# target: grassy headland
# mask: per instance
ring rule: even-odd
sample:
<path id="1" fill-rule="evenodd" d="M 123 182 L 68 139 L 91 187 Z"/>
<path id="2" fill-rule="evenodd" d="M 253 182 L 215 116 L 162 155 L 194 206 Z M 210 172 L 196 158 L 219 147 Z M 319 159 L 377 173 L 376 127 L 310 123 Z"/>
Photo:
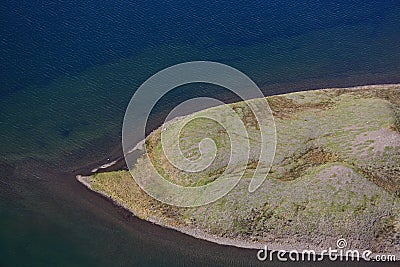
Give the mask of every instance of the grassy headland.
<path id="1" fill-rule="evenodd" d="M 140 189 L 127 171 L 101 173 L 91 176 L 88 186 L 93 190 L 105 194 L 118 204 L 127 208 L 140 218 L 180 230 L 198 237 L 222 243 L 251 247 L 260 247 L 267 243 L 269 248 L 326 249 L 334 246 L 337 239 L 346 237 L 352 249 L 369 249 L 375 252 L 399 253 L 400 247 L 400 85 L 387 85 L 355 88 L 318 90 L 267 97 L 274 114 L 278 141 L 273 165 L 265 183 L 253 193 L 248 193 L 248 186 L 257 162 L 257 124 L 252 113 L 244 103 L 236 103 L 231 106 L 244 122 L 248 131 L 252 155 L 243 179 L 229 194 L 211 204 L 194 208 L 178 208 L 161 203 L 149 196 Z M 199 186 L 213 181 L 224 170 L 227 152 L 230 148 L 227 135 L 221 127 L 204 118 L 190 122 L 183 130 L 180 141 L 184 155 L 193 159 L 199 156 L 197 145 L 202 138 L 209 137 L 215 141 L 218 151 L 215 161 L 208 169 L 192 176 L 177 169 L 163 156 L 160 139 L 161 129 L 154 131 L 146 140 L 146 146 L 155 168 L 172 182 L 186 186 Z M 139 159 L 135 167 L 135 175 L 146 175 L 145 161 Z"/>

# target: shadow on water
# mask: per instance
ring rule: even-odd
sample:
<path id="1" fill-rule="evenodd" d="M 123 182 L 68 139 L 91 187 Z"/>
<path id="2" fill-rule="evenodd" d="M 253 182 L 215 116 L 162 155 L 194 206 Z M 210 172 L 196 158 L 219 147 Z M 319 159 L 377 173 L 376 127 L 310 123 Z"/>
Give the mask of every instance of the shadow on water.
<path id="1" fill-rule="evenodd" d="M 287 264 L 276 262 L 257 262 L 256 251 L 223 246 L 200 240 L 139 220 L 107 200 L 88 190 L 75 180 L 75 173 L 89 173 L 93 167 L 121 158 L 120 137 L 124 111 L 135 89 L 149 77 L 161 69 L 179 63 L 196 60 L 210 60 L 228 64 L 246 73 L 269 95 L 316 88 L 400 82 L 399 72 L 400 68 L 398 4 L 393 1 L 378 4 L 374 1 L 360 1 L 358 5 L 352 1 L 326 2 L 311 6 L 300 1 L 256 1 L 250 8 L 218 2 L 210 6 L 196 3 L 196 8 L 171 1 L 167 4 L 121 0 L 102 3 L 82 4 L 82 1 L 55 1 L 51 4 L 38 5 L 29 1 L 9 1 L 3 4 L 7 12 L 0 11 L 7 25 L 1 29 L 4 37 L 0 43 L 1 63 L 7 74 L 0 77 L 0 266 L 257 266 L 278 266 Z M 165 107 L 175 104 L 161 103 L 159 113 L 148 131 L 158 126 L 165 115 Z M 124 168 L 123 160 L 113 167 Z M 308 266 L 317 266 L 321 263 L 307 263 Z"/>
<path id="2" fill-rule="evenodd" d="M 89 191 L 75 180 L 71 173 L 62 173 L 56 170 L 47 169 L 42 164 L 31 161 L 20 165 L 17 169 L 2 163 L 0 194 L 1 198 L 0 261 L 1 266 L 11 266 L 17 264 L 21 266 L 56 265 L 70 266 L 74 265 L 87 266 L 273 266 L 286 266 L 288 262 L 259 262 L 256 257 L 257 251 L 219 245 L 191 237 L 138 219 L 125 210 L 114 205 L 106 199 Z M 297 265 L 317 266 L 321 263 L 301 262 Z M 350 266 L 363 266 L 366 264 L 356 262 Z M 330 265 L 329 260 L 324 260 L 324 264 Z"/>

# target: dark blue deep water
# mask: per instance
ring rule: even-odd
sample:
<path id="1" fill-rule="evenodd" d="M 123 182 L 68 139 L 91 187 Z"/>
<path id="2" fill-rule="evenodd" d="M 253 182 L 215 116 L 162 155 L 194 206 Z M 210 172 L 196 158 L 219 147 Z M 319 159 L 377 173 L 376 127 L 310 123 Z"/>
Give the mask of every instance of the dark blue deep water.
<path id="1" fill-rule="evenodd" d="M 246 73 L 262 88 L 266 95 L 316 88 L 400 82 L 400 1 L 293 1 L 220 1 L 213 3 L 206 1 L 60 1 L 6 1 L 0 5 L 0 266 L 213 266 L 245 266 L 257 264 L 254 251 L 224 247 L 201 241 L 137 220 L 100 197 L 89 192 L 75 181 L 74 174 L 78 170 L 119 155 L 120 133 L 124 111 L 135 89 L 155 72 L 177 63 L 195 60 L 210 60 L 228 64 Z M 225 95 L 222 91 L 204 87 L 199 92 L 204 95 Z M 159 112 L 172 105 L 171 100 L 158 107 Z M 198 90 L 188 91 L 184 97 L 199 94 Z"/>

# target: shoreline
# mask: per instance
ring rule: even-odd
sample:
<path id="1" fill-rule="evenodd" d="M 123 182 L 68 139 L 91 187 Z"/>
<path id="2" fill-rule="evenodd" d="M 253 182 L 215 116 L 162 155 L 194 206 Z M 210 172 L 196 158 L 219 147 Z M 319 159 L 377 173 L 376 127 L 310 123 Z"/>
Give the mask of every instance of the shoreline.
<path id="1" fill-rule="evenodd" d="M 172 230 L 199 240 L 210 242 L 221 246 L 234 247 L 239 249 L 260 250 L 266 249 L 270 252 L 273 253 L 280 251 L 290 252 L 291 251 L 296 251 L 300 254 L 304 254 L 306 250 L 313 250 L 318 256 L 323 255 L 327 257 L 326 251 L 329 249 L 336 249 L 336 243 L 332 244 L 330 248 L 310 246 L 308 243 L 302 242 L 304 243 L 298 242 L 294 244 L 292 240 L 290 244 L 286 239 L 284 242 L 274 243 L 251 242 L 239 239 L 226 238 L 210 234 L 200 229 L 183 226 L 177 226 L 170 224 L 166 224 L 155 218 L 143 219 L 137 216 L 135 212 L 124 205 L 113 200 L 110 196 L 103 192 L 92 189 L 90 183 L 90 176 L 85 176 L 77 175 L 76 180 L 84 186 L 91 192 L 97 194 L 111 202 L 116 207 L 122 208 L 143 222 L 154 224 L 168 230 Z M 400 261 L 400 252 L 392 252 L 390 253 L 372 253 L 370 256 L 371 259 L 376 259 L 377 255 L 388 255 L 395 256 L 396 262 Z M 349 248 L 350 251 L 358 250 L 361 253 L 358 255 L 362 255 L 363 249 L 355 248 Z M 359 260 L 364 261 L 360 256 Z"/>
<path id="2" fill-rule="evenodd" d="M 115 151 L 106 159 L 101 160 L 98 164 L 93 163 L 89 165 L 83 166 L 74 170 L 73 173 L 75 175 L 79 175 L 83 176 L 96 174 L 96 173 L 112 171 L 124 170 L 128 170 L 125 160 L 124 154 L 122 148 L 120 148 Z M 385 84 L 380 84 L 362 85 L 346 87 L 329 87 L 316 89 L 304 90 L 295 91 L 287 93 L 280 93 L 269 95 L 267 96 L 274 96 L 301 92 L 314 91 L 333 90 L 337 89 L 358 90 L 363 89 L 374 88 L 378 88 L 383 86 L 387 87 L 396 86 L 400 86 L 400 83 L 383 83 Z M 142 149 L 145 141 L 145 140 L 152 132 L 158 128 L 157 126 L 153 131 L 146 136 L 146 138 L 138 142 L 128 153 L 130 154 Z M 165 124 L 172 123 L 178 119 L 185 117 L 186 116 L 178 116 L 180 117 L 175 117 L 168 121 L 163 123 Z M 110 163 L 109 161 L 112 159 Z"/>
<path id="3" fill-rule="evenodd" d="M 229 246 L 246 249 L 261 249 L 268 245 L 268 250 L 284 250 L 289 251 L 295 249 L 302 252 L 305 249 L 311 249 L 317 252 L 328 248 L 323 248 L 311 247 L 309 244 L 300 242 L 295 244 L 286 241 L 277 243 L 270 243 L 266 244 L 259 242 L 251 242 L 244 240 L 228 238 L 213 235 L 199 229 L 186 226 L 178 226 L 167 224 L 156 218 L 151 218 L 143 221 L 150 222 L 165 228 L 172 229 L 181 233 L 194 237 L 194 238 L 204 240 L 215 243 L 220 245 Z M 76 175 L 76 180 L 85 186 L 89 190 L 98 194 L 112 201 L 117 206 L 125 209 L 136 217 L 138 217 L 135 212 L 129 209 L 122 204 L 115 201 L 108 195 L 104 192 L 93 190 L 90 183 L 90 176 L 80 175 Z M 338 89 L 355 90 L 379 88 L 383 86 L 385 87 L 400 86 L 400 84 L 375 84 L 371 85 L 366 85 L 350 87 L 337 87 L 317 89 L 312 91 L 320 91 Z M 111 171 L 111 169 L 115 170 L 119 170 L 122 168 L 115 168 L 117 164 L 125 161 L 124 156 L 109 163 L 103 164 L 97 168 L 92 169 L 91 175 L 100 172 Z M 142 149 L 145 139 L 137 144 L 129 153 Z M 400 253 L 395 252 L 393 253 L 398 260 L 400 257 Z M 297 92 L 304 92 L 310 90 L 303 90 Z M 336 243 L 331 246 L 335 248 Z M 171 119 L 176 121 L 177 118 Z M 376 254 L 372 254 L 373 258 Z"/>
<path id="4" fill-rule="evenodd" d="M 185 226 L 177 226 L 163 223 L 162 221 L 155 218 L 143 219 L 139 218 L 135 212 L 124 205 L 115 201 L 107 194 L 101 191 L 98 191 L 91 188 L 90 180 L 90 176 L 77 175 L 76 180 L 84 186 L 91 192 L 95 193 L 105 198 L 113 203 L 117 207 L 123 208 L 137 218 L 145 222 L 151 223 L 170 230 L 174 230 L 178 232 L 192 237 L 198 239 L 203 240 L 224 246 L 229 246 L 244 249 L 258 250 L 263 249 L 268 245 L 268 250 L 276 250 L 274 251 L 282 250 L 289 251 L 295 249 L 299 251 L 306 249 L 312 249 L 317 252 L 323 250 L 323 248 L 311 247 L 305 243 L 298 243 L 294 248 L 293 244 L 289 246 L 289 245 L 286 246 L 281 243 L 268 243 L 268 244 L 257 242 L 250 242 L 245 240 L 241 240 L 221 237 L 210 234 L 199 229 Z"/>

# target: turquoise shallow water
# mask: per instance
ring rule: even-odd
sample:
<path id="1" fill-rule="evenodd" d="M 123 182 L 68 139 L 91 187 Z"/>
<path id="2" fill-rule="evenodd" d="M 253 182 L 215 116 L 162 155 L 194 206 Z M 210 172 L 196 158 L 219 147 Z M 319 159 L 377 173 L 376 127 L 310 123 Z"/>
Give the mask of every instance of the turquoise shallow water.
<path id="1" fill-rule="evenodd" d="M 103 199 L 89 192 L 74 180 L 74 171 L 80 168 L 118 155 L 122 120 L 126 105 L 136 88 L 155 72 L 177 63 L 194 60 L 210 60 L 228 64 L 246 73 L 263 89 L 266 95 L 306 89 L 380 83 L 400 83 L 400 6 L 398 1 L 387 1 L 377 4 L 373 1 L 337 1 L 333 3 L 278 1 L 244 3 L 238 2 L 202 3 L 197 1 L 180 4 L 171 1 L 138 3 L 123 1 L 106 3 L 73 1 L 67 3 L 56 1 L 39 5 L 26 1 L 9 1 L 0 7 L 0 62 L 2 66 L 0 82 L 0 266 L 91 266 L 121 265 L 138 266 L 245 266 L 256 263 L 254 251 L 223 247 L 204 242 L 136 220 Z M 205 87 L 191 89 L 181 96 L 179 91 L 159 104 L 152 123 L 155 127 L 161 114 L 183 99 L 198 95 L 216 96 L 233 101 L 223 90 Z"/>

